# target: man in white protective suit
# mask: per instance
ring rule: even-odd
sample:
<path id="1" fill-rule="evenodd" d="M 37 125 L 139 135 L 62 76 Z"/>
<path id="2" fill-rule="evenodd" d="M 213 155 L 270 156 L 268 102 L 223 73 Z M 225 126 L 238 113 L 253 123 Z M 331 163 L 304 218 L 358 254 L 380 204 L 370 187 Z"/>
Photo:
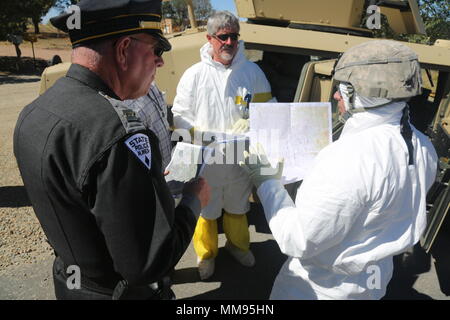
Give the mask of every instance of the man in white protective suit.
<path id="1" fill-rule="evenodd" d="M 426 194 L 436 177 L 437 165 L 437 156 L 431 141 L 409 123 L 408 99 L 421 93 L 421 78 L 420 67 L 416 53 L 406 46 L 395 41 L 379 40 L 364 43 L 351 48 L 340 58 L 335 67 L 334 78 L 341 83 L 335 95 L 340 113 L 349 116 L 340 138 L 319 153 L 312 169 L 300 186 L 294 203 L 280 184 L 282 162 L 274 169 L 268 163 L 261 147 L 245 154 L 245 162 L 240 164 L 246 169 L 255 185 L 272 232 L 282 252 L 288 256 L 273 285 L 270 299 L 379 299 L 383 297 L 393 272 L 393 257 L 417 243 L 426 226 Z"/>
<path id="2" fill-rule="evenodd" d="M 249 129 L 248 102 L 265 102 L 272 99 L 270 85 L 261 69 L 255 64 L 247 60 L 244 54 L 244 42 L 239 40 L 239 20 L 232 14 L 226 11 L 218 11 L 210 17 L 207 24 L 207 43 L 200 49 L 201 61 L 186 70 L 179 82 L 172 109 L 176 128 L 189 130 L 193 136 L 197 137 L 203 133 L 244 133 Z M 212 187 L 210 204 L 203 209 L 196 228 L 193 240 L 200 278 L 207 279 L 214 273 L 215 259 L 218 253 L 218 233 L 217 220 L 224 209 L 223 226 L 227 239 L 225 247 L 235 259 L 245 266 L 250 267 L 255 264 L 255 259 L 250 249 L 250 240 L 246 213 L 250 210 L 249 197 L 252 186 L 250 180 L 238 163 L 226 164 L 214 164 L 206 167 L 204 176 Z"/>

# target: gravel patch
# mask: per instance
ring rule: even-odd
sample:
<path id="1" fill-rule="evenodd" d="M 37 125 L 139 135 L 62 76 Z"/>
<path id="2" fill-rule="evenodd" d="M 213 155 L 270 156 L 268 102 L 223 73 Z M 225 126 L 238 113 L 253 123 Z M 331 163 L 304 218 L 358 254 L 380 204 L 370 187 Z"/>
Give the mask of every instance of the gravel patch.
<path id="1" fill-rule="evenodd" d="M 36 98 L 39 85 L 39 78 L 27 76 L 14 76 L 16 83 L 0 85 L 0 121 L 3 125 L 0 128 L 0 242 L 0 274 L 9 267 L 24 264 L 30 264 L 38 262 L 42 258 L 49 258 L 53 253 L 51 248 L 46 241 L 46 238 L 30 204 L 13 154 L 13 132 L 18 115 L 24 106 Z"/>
<path id="2" fill-rule="evenodd" d="M 53 251 L 48 243 L 41 227 L 29 202 L 13 153 L 13 134 L 18 115 L 23 108 L 37 97 L 39 86 L 39 77 L 34 76 L 10 75 L 0 75 L 0 121 L 2 125 L 0 129 L 0 260 L 0 299 L 54 299 L 53 284 L 51 273 L 51 267 L 53 259 Z"/>
<path id="3" fill-rule="evenodd" d="M 20 208 L 0 208 L 0 275 L 3 270 L 12 265 L 18 265 L 26 263 L 35 263 L 44 256 L 48 257 L 53 254 L 52 249 L 46 241 L 46 238 L 32 208 L 30 207 L 24 207 Z"/>

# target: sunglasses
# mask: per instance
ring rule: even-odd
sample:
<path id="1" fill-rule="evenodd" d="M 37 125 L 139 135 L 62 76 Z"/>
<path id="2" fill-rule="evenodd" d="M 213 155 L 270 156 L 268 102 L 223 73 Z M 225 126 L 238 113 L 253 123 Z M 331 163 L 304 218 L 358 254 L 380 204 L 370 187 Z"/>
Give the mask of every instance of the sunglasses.
<path id="1" fill-rule="evenodd" d="M 227 41 L 229 37 L 232 41 L 237 41 L 240 35 L 239 33 L 227 33 L 229 34 L 213 35 L 213 37 L 223 42 Z"/>
<path id="2" fill-rule="evenodd" d="M 130 39 L 140 42 L 145 43 L 149 45 L 153 46 L 154 55 L 158 56 L 156 57 L 161 57 L 163 54 L 165 50 L 157 43 L 155 44 L 139 39 L 138 38 L 130 37 Z"/>

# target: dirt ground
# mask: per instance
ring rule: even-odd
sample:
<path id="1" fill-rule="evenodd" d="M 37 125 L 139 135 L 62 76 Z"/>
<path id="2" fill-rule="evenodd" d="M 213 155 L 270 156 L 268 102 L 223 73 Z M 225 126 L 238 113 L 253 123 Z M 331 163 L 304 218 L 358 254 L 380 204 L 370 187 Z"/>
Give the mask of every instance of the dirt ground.
<path id="1" fill-rule="evenodd" d="M 71 48 L 69 40 L 66 38 L 57 38 L 53 39 L 39 39 L 32 47 L 30 42 L 25 42 L 19 46 L 22 53 L 22 57 L 33 57 L 33 46 L 34 48 L 34 54 L 36 58 L 41 58 L 46 60 L 50 60 L 55 54 L 59 55 L 64 62 L 70 62 Z M 0 56 L 16 56 L 15 46 L 8 42 L 0 42 Z"/>
<path id="2" fill-rule="evenodd" d="M 1 83 L 6 77 L 0 74 L 0 120 L 1 124 L 0 129 L 0 248 L 0 282 L 3 284 L 0 289 L 0 295 L 5 297 L 2 293 L 5 288 L 3 278 L 17 274 L 17 268 L 33 265 L 51 257 L 52 253 L 50 246 L 46 243 L 44 235 L 32 209 L 23 186 L 13 153 L 13 142 L 12 138 L 15 124 L 20 110 L 37 97 L 39 85 L 39 77 L 33 76 L 25 76 L 9 77 L 8 83 Z M 21 272 L 20 276 L 24 278 L 31 277 L 37 273 L 31 269 L 27 271 Z M 39 276 L 39 280 L 47 277 Z"/>
<path id="3" fill-rule="evenodd" d="M 50 60 L 55 54 L 59 55 L 64 62 L 70 62 L 70 51 L 66 50 L 56 49 L 34 48 L 35 56 L 46 60 Z M 13 45 L 6 45 L 2 44 L 4 45 L 0 45 L 0 56 L 17 56 Z M 32 47 L 22 47 L 21 45 L 22 57 L 33 57 Z"/>
<path id="4" fill-rule="evenodd" d="M 0 290 L 0 298 L 8 298 L 8 279 L 19 279 L 17 286 L 22 286 L 23 280 L 36 281 L 35 287 L 46 287 L 51 286 L 52 282 L 50 278 L 50 268 L 46 268 L 45 274 L 33 267 L 52 260 L 53 253 L 46 241 L 42 230 L 31 207 L 22 182 L 13 153 L 13 133 L 19 112 L 26 105 L 35 99 L 38 95 L 40 77 L 32 75 L 16 75 L 0 70 L 0 186 L 0 283 L 2 283 Z M 56 41 L 41 41 L 36 44 L 34 50 L 35 58 L 39 60 L 50 60 L 56 53 L 65 61 L 70 61 L 70 50 L 67 46 L 67 39 L 56 39 Z M 14 46 L 3 41 L 0 45 L 0 56 L 5 60 L 16 55 Z M 30 61 L 33 56 L 32 48 L 28 42 L 20 47 L 24 60 Z M 36 292 L 23 296 L 29 299 L 40 293 Z M 25 295 L 26 290 L 22 288 Z"/>
<path id="5" fill-rule="evenodd" d="M 36 261 L 36 256 L 48 252 L 51 248 L 43 241 L 44 237 L 31 208 L 18 171 L 12 148 L 13 143 L 12 137 L 19 110 L 37 97 L 39 82 L 39 77 L 31 76 L 23 76 L 15 79 L 16 83 L 9 83 L 0 85 L 0 117 L 2 125 L 0 127 L 0 221 L 0 271 L 8 266 L 28 262 Z M 4 76 L 0 76 L 0 83 Z"/>

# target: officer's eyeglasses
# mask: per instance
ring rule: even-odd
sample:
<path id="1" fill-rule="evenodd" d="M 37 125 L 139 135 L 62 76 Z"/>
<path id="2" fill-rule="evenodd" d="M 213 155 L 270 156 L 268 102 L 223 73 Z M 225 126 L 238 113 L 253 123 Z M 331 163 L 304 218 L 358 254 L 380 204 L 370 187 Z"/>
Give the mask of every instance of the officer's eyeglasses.
<path id="1" fill-rule="evenodd" d="M 227 34 L 215 35 L 211 35 L 215 38 L 223 42 L 227 41 L 229 37 L 232 41 L 237 41 L 240 35 L 239 33 L 229 33 Z"/>
<path id="2" fill-rule="evenodd" d="M 131 39 L 140 42 L 145 43 L 149 45 L 153 46 L 154 55 L 161 57 L 163 55 L 164 51 L 164 50 L 157 42 L 156 44 L 145 41 L 137 38 L 131 37 L 129 38 Z"/>

